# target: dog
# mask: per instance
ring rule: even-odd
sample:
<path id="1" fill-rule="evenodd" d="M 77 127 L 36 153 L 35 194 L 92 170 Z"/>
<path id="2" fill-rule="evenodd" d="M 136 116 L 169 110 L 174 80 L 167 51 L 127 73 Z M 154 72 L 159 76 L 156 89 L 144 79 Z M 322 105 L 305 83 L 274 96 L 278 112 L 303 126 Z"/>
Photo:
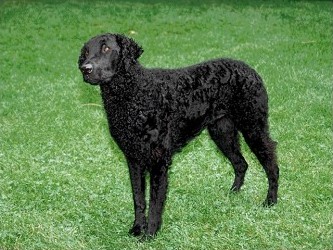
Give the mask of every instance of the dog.
<path id="1" fill-rule="evenodd" d="M 268 191 L 264 205 L 271 206 L 277 202 L 279 171 L 276 154 L 276 143 L 270 138 L 268 120 L 268 96 L 262 80 L 256 71 L 243 62 L 226 58 L 211 60 L 187 67 L 175 69 L 149 69 L 142 66 L 137 60 L 144 51 L 134 40 L 123 35 L 107 33 L 92 38 L 84 44 L 78 62 L 84 81 L 93 85 L 99 85 L 109 126 L 110 133 L 124 154 L 128 164 L 134 202 L 135 220 L 129 233 L 135 236 L 155 236 L 162 223 L 162 213 L 166 198 L 168 182 L 167 172 L 172 160 L 172 156 L 204 129 L 208 129 L 211 138 L 220 150 L 230 161 L 234 169 L 235 177 L 231 190 L 239 191 L 244 182 L 244 178 L 248 165 L 241 153 L 239 142 L 239 132 L 241 132 L 246 142 L 265 170 L 268 180 Z M 150 195 L 148 216 L 146 214 L 145 190 L 146 190 L 145 176 L 150 173 Z"/>

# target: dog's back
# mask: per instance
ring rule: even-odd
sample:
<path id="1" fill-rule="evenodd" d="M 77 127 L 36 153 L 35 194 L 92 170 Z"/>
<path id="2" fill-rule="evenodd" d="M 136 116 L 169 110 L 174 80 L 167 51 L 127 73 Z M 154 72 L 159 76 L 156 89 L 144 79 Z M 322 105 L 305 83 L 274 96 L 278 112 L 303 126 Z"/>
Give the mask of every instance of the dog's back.
<path id="1" fill-rule="evenodd" d="M 187 67 L 175 69 L 148 69 L 141 67 L 141 74 L 134 80 L 140 86 L 136 92 L 135 101 L 138 105 L 137 108 L 141 109 L 143 116 L 147 118 L 148 124 L 159 124 L 158 120 L 160 119 L 167 123 L 166 127 L 172 131 L 171 140 L 175 148 L 181 148 L 185 143 L 196 135 L 209 124 L 226 116 L 238 123 L 246 118 L 246 113 L 250 112 L 255 113 L 258 109 L 267 110 L 267 94 L 260 76 L 251 68 L 246 64 L 240 61 L 229 59 L 215 59 Z M 153 118 L 147 113 L 154 113 Z"/>

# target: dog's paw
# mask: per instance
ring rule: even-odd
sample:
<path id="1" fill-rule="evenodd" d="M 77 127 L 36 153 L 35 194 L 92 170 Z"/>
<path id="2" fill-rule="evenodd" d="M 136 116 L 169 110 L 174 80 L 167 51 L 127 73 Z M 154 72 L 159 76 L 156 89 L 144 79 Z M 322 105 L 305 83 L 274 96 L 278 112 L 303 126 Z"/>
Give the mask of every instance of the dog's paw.
<path id="1" fill-rule="evenodd" d="M 143 234 L 139 237 L 139 241 L 142 242 L 148 242 L 154 239 L 155 236 L 144 234 Z"/>
<path id="2" fill-rule="evenodd" d="M 232 193 L 235 193 L 240 192 L 241 188 L 242 187 L 238 186 L 233 185 L 230 189 L 231 194 Z"/>
<path id="3" fill-rule="evenodd" d="M 268 198 L 263 202 L 262 206 L 267 208 L 271 207 L 277 204 L 277 199 L 269 198 Z"/>
<path id="4" fill-rule="evenodd" d="M 232 186 L 230 190 L 232 192 L 238 192 L 240 191 L 242 186 L 243 186 L 244 181 L 244 177 L 240 178 L 241 177 L 236 177 Z"/>
<path id="5" fill-rule="evenodd" d="M 129 230 L 129 234 L 137 237 L 138 236 L 144 235 L 146 230 L 146 225 L 144 224 L 145 225 L 139 224 L 134 224 L 132 228 Z"/>

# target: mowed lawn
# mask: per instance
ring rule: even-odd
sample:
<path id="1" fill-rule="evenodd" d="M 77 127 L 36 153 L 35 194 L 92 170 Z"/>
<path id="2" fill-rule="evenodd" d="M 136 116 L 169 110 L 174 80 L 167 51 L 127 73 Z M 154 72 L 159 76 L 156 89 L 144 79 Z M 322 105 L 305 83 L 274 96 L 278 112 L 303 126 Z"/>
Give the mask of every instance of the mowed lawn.
<path id="1" fill-rule="evenodd" d="M 232 249 L 256 249 L 288 250 L 295 249 L 332 250 L 332 1 L 196 1 L 192 0 L 124 1 L 61 1 L 5 0 L 0 2 L 0 249 L 36 250 L 41 249 L 59 250 L 70 249 Z M 250 166 L 243 189 L 237 194 L 228 193 L 234 177 L 231 165 L 219 152 L 205 131 L 174 157 L 170 173 L 170 184 L 162 229 L 153 241 L 141 242 L 127 234 L 133 220 L 132 194 L 124 156 L 110 136 L 98 88 L 84 83 L 76 65 L 82 44 L 91 37 L 104 32 L 123 33 L 135 39 L 145 50 L 140 60 L 147 67 L 179 67 L 218 57 L 228 57 L 246 61 L 262 75 L 269 94 L 271 134 L 278 143 L 280 173 L 279 204 L 269 209 L 261 207 L 267 191 L 267 182 L 263 169 L 243 142 L 243 152 Z"/>

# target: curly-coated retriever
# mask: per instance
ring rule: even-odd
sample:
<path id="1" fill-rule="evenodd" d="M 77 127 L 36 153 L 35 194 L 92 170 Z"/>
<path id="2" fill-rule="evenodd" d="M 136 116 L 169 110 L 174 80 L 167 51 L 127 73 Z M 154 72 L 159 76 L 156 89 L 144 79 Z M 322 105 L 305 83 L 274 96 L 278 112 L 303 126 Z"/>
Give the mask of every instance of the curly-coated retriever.
<path id="1" fill-rule="evenodd" d="M 267 196 L 264 204 L 270 206 L 277 202 L 278 181 L 279 171 L 276 158 L 275 147 L 276 143 L 270 138 L 268 122 L 268 97 L 261 77 L 251 68 L 243 62 L 230 59 L 218 59 L 179 69 L 148 69 L 142 66 L 138 61 L 139 56 L 143 53 L 143 49 L 133 40 L 123 35 L 109 33 L 94 37 L 83 46 L 78 63 L 85 82 L 95 85 L 99 84 L 108 121 L 110 133 L 123 152 L 128 163 L 133 195 L 135 215 L 134 225 L 129 232 L 135 236 L 142 235 L 151 236 L 155 235 L 161 225 L 163 207 L 166 199 L 167 187 L 167 172 L 172 160 L 172 155 L 203 130 L 207 128 L 212 139 L 223 153 L 230 161 L 234 169 L 235 177 L 231 190 L 237 191 L 241 188 L 248 165 L 241 153 L 238 137 L 238 130 L 242 133 L 245 140 L 263 167 L 267 175 L 269 186 Z M 146 190 L 145 175 L 147 171 L 150 175 L 150 199 L 148 217 L 146 213 L 145 188 Z"/>

